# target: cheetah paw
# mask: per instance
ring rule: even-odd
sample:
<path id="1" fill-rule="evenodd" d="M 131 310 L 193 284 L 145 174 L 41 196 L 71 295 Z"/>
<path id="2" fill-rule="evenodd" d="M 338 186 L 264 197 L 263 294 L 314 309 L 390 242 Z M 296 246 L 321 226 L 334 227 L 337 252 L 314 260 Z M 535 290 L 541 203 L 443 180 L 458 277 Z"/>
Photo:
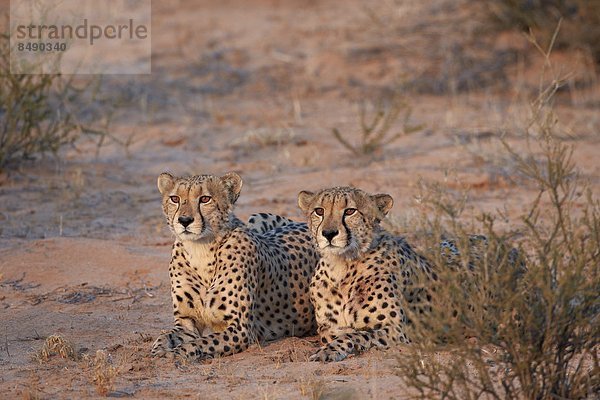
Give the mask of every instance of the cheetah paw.
<path id="1" fill-rule="evenodd" d="M 174 348 L 181 344 L 182 340 L 178 336 L 171 332 L 161 334 L 155 341 L 152 347 L 151 354 L 152 357 L 160 357 L 165 356 L 168 352 L 172 352 Z"/>
<path id="2" fill-rule="evenodd" d="M 183 343 L 173 349 L 172 352 L 174 359 L 179 360 L 188 360 L 186 361 L 195 360 L 201 360 L 207 358 L 206 354 L 201 351 L 197 346 L 191 343 Z"/>
<path id="3" fill-rule="evenodd" d="M 321 347 L 319 350 L 309 357 L 309 361 L 330 362 L 336 362 L 341 361 L 347 358 L 350 354 L 343 351 L 333 349 L 329 347 Z"/>
<path id="4" fill-rule="evenodd" d="M 167 348 L 167 344 L 165 343 L 164 339 L 162 335 L 158 338 L 157 338 L 153 344 L 151 351 L 151 356 L 154 357 L 161 357 L 166 355 L 168 350 Z"/>

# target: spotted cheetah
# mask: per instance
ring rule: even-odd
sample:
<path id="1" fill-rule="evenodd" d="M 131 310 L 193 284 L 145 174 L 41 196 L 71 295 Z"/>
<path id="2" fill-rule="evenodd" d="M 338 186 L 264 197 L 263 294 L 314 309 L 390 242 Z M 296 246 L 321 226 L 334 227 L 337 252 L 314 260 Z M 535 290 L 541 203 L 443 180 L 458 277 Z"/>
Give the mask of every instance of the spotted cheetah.
<path id="1" fill-rule="evenodd" d="M 179 357 L 196 360 L 229 355 L 242 351 L 255 341 L 271 340 L 292 335 L 300 336 L 313 333 L 316 327 L 313 308 L 309 299 L 308 286 L 318 258 L 305 224 L 263 214 L 253 217 L 249 226 L 245 226 L 232 212 L 241 190 L 242 178 L 234 172 L 223 176 L 203 175 L 181 178 L 163 172 L 158 178 L 158 188 L 162 196 L 163 211 L 175 239 L 169 270 L 175 324 L 174 328 L 158 337 L 152 347 L 152 355 L 159 356 L 171 353 Z"/>
<path id="2" fill-rule="evenodd" d="M 393 205 L 393 198 L 386 194 L 370 195 L 361 190 L 348 187 L 338 187 L 313 193 L 305 191 L 298 193 L 298 204 L 307 216 L 310 231 L 321 257 L 310 285 L 310 297 L 315 309 L 319 335 L 323 345 L 309 359 L 315 361 L 339 361 L 373 347 L 385 348 L 394 343 L 408 343 L 409 339 L 405 328 L 409 320 L 407 307 L 417 315 L 424 312 L 431 298 L 418 282 L 437 278 L 426 259 L 416 253 L 403 238 L 394 236 L 380 227 L 380 222 Z"/>

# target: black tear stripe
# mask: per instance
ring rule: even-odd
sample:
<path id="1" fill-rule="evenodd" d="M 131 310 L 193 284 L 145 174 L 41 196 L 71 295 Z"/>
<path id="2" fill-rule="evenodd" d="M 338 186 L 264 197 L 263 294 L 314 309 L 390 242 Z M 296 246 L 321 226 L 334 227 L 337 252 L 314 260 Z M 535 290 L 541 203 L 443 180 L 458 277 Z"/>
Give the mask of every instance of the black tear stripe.
<path id="1" fill-rule="evenodd" d="M 207 225 L 206 220 L 202 212 L 201 213 L 201 208 L 199 205 L 198 210 L 199 214 L 201 218 L 202 226 L 201 234 L 205 232 L 206 231 L 206 227 Z M 204 191 L 203 189 L 201 195 L 205 195 L 209 196 L 210 195 L 212 197 L 210 193 L 204 193 Z M 220 212 L 220 210 L 218 202 L 215 202 L 216 207 L 219 212 Z"/>
<path id="2" fill-rule="evenodd" d="M 352 236 L 352 234 L 346 223 L 345 218 L 342 218 L 342 224 L 346 232 L 347 240 L 347 246 L 349 246 L 351 242 Z"/>
<path id="3" fill-rule="evenodd" d="M 349 246 L 351 241 L 352 235 L 346 223 L 345 218 L 345 210 L 348 205 L 348 199 L 344 197 L 343 196 L 344 203 L 345 203 L 343 207 L 344 212 L 342 212 L 342 224 L 345 230 L 346 236 L 347 237 L 346 242 L 346 246 Z"/>
<path id="4" fill-rule="evenodd" d="M 318 225 L 316 231 L 314 232 L 318 232 L 319 230 L 319 229 L 323 223 L 324 222 L 324 218 L 322 218 Z M 315 240 L 317 239 L 316 237 Z"/>
<path id="5" fill-rule="evenodd" d="M 202 225 L 202 229 L 200 233 L 201 235 L 206 229 L 206 224 L 205 219 L 203 215 L 200 211 L 200 207 L 199 209 L 199 213 L 201 218 Z"/>
<path id="6" fill-rule="evenodd" d="M 171 223 L 174 227 L 175 223 L 175 217 L 177 214 L 180 208 L 181 202 L 181 201 L 178 203 L 176 203 L 177 207 L 175 213 L 173 214 L 173 218 L 171 222 Z"/>

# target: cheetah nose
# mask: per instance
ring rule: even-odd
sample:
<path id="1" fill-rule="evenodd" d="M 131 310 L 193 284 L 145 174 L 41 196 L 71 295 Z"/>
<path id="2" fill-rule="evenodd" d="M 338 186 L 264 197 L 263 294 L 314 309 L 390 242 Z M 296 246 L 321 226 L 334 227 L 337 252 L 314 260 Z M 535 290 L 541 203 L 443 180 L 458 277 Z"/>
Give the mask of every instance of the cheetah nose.
<path id="1" fill-rule="evenodd" d="M 189 216 L 181 216 L 178 218 L 178 222 L 184 227 L 186 227 L 191 224 L 194 220 L 194 218 Z"/>
<path id="2" fill-rule="evenodd" d="M 326 230 L 328 231 L 323 231 L 322 234 L 329 242 L 336 236 L 338 235 L 339 231 L 337 230 Z"/>

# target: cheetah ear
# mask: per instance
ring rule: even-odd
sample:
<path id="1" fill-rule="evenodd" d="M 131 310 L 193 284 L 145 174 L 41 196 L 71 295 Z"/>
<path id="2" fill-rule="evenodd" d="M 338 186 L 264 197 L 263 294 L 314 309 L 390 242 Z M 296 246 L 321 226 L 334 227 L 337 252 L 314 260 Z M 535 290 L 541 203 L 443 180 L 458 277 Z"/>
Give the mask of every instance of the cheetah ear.
<path id="1" fill-rule="evenodd" d="M 386 194 L 377 194 L 370 197 L 372 198 L 372 199 L 375 203 L 382 216 L 388 215 L 387 214 L 392 207 L 394 202 L 392 197 L 390 195 Z"/>
<path id="2" fill-rule="evenodd" d="M 175 178 L 170 174 L 165 172 L 158 176 L 157 185 L 160 192 L 160 193 L 164 195 L 168 193 L 172 190 L 174 186 Z"/>
<path id="3" fill-rule="evenodd" d="M 233 172 L 229 172 L 220 178 L 221 183 L 222 183 L 228 192 L 228 196 L 232 204 L 236 202 L 240 194 L 241 190 L 243 184 L 242 179 L 237 173 Z"/>
<path id="4" fill-rule="evenodd" d="M 301 210 L 305 212 L 307 212 L 307 211 L 315 196 L 316 195 L 312 192 L 306 191 L 301 191 L 298 195 L 298 205 Z"/>

